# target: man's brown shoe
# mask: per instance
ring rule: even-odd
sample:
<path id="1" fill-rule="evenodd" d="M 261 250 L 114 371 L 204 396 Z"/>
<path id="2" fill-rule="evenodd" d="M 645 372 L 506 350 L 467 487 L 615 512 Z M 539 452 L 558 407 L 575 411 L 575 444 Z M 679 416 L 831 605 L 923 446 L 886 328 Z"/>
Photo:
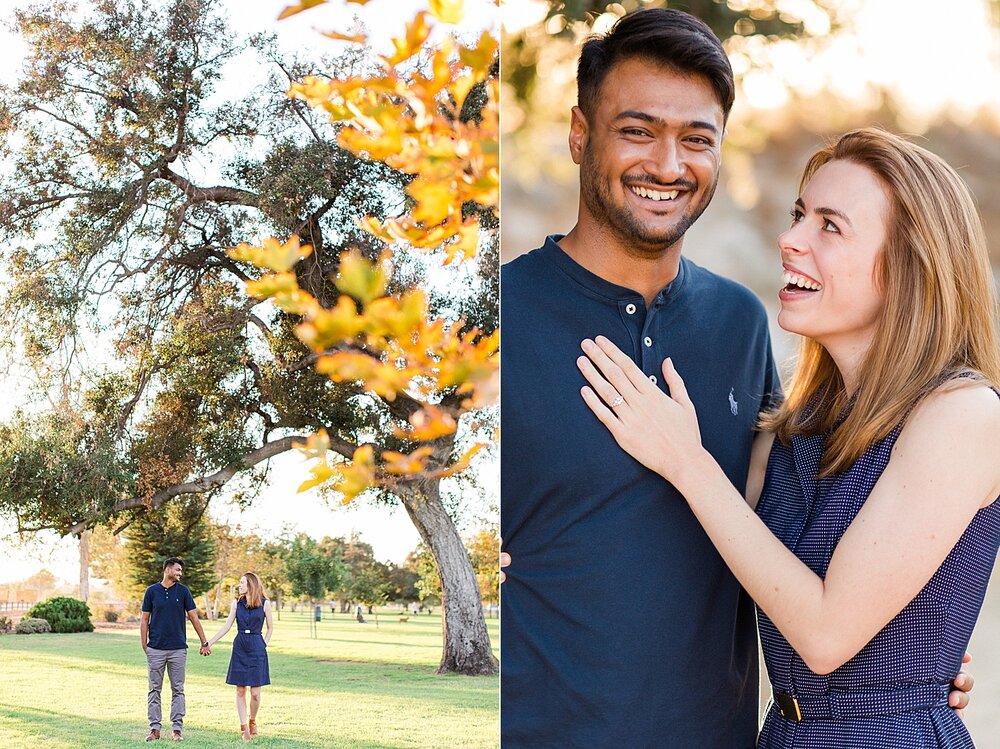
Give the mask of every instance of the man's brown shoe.
<path id="1" fill-rule="evenodd" d="M 160 739 L 160 730 L 156 729 L 151 729 L 148 735 L 145 740 L 148 742 Z"/>
<path id="2" fill-rule="evenodd" d="M 172 737 L 173 741 L 184 741 L 181 730 L 174 729 L 172 732 Z"/>

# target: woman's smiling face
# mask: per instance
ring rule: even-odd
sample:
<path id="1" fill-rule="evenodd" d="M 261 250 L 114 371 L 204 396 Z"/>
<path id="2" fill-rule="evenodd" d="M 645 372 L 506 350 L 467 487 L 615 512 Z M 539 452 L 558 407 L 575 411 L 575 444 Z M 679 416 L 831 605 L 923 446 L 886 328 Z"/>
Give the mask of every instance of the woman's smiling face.
<path id="1" fill-rule="evenodd" d="M 829 349 L 831 345 L 869 346 L 883 305 L 883 294 L 876 280 L 876 264 L 887 235 L 887 225 L 891 212 L 886 190 L 879 178 L 867 167 L 846 160 L 833 160 L 818 169 L 793 207 L 791 227 L 777 238 L 784 270 L 785 285 L 779 293 L 781 307 L 777 321 L 783 329 L 809 337 Z"/>

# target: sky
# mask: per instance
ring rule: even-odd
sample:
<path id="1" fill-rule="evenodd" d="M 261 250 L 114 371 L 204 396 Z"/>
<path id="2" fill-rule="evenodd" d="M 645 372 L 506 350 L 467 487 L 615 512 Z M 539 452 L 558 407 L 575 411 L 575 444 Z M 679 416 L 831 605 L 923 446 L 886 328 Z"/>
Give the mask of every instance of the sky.
<path id="1" fill-rule="evenodd" d="M 308 463 L 299 453 L 287 453 L 272 460 L 271 481 L 247 512 L 217 499 L 209 511 L 217 520 L 239 525 L 242 530 L 268 537 L 279 534 L 284 528 L 305 532 L 315 537 L 359 535 L 372 546 L 377 559 L 399 563 L 419 544 L 419 536 L 402 507 L 371 506 L 361 501 L 346 507 L 328 503 L 314 491 L 297 494 L 297 486 L 307 478 Z M 364 7 L 339 0 L 279 22 L 275 18 L 288 3 L 283 0 L 221 0 L 234 31 L 243 34 L 270 30 L 276 33 L 281 49 L 292 50 L 306 46 L 314 51 L 336 54 L 348 43 L 330 40 L 320 35 L 320 31 L 353 29 L 355 16 L 361 16 L 377 51 L 391 50 L 390 38 L 403 33 L 403 26 L 414 10 L 426 7 L 426 3 L 409 0 L 372 0 Z M 15 544 L 10 538 L 13 528 L 0 522 L 0 583 L 21 580 L 44 568 L 68 583 L 79 579 L 78 548 L 75 538 L 60 539 L 53 533 L 40 535 L 33 543 Z M 17 74 L 24 44 L 5 27 L 0 30 L 0 81 L 11 82 Z M 487 0 L 466 0 L 466 17 L 457 29 L 459 33 L 476 31 L 493 22 L 497 9 Z M 260 68 L 238 64 L 227 70 L 225 85 L 229 91 L 248 90 L 259 82 Z M 463 531 L 472 531 L 477 517 L 486 517 L 496 502 L 495 496 L 472 498 Z M 14 8 L 29 4 L 21 1 L 3 4 L 0 17 L 6 24 Z M 11 392 L 11 383 L 0 382 L 0 392 Z M 495 464 L 488 463 L 480 470 L 495 471 Z"/>

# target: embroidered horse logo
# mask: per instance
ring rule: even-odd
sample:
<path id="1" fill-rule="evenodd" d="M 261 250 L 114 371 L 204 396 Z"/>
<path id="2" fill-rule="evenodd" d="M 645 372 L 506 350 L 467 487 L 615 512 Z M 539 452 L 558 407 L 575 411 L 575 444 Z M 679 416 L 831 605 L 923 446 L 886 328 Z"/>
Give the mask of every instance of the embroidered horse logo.
<path id="1" fill-rule="evenodd" d="M 734 388 L 731 388 L 728 398 L 731 412 L 734 416 L 738 415 L 738 404 L 734 396 Z"/>

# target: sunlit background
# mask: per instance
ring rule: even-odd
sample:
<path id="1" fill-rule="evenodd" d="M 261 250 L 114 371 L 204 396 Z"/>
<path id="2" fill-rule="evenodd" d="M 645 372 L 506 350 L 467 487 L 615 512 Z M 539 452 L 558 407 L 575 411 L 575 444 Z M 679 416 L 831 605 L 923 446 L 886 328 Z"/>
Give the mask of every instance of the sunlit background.
<path id="1" fill-rule="evenodd" d="M 975 194 L 989 235 L 994 269 L 1000 273 L 1000 44 L 1000 3 L 995 0 L 738 0 L 640 1 L 609 4 L 582 0 L 552 3 L 541 0 L 505 0 L 502 72 L 502 251 L 506 260 L 540 245 L 548 233 L 564 233 L 576 223 L 578 174 L 566 147 L 570 108 L 575 102 L 575 66 L 580 44 L 590 33 L 606 31 L 619 16 L 641 7 L 675 7 L 699 15 L 722 37 L 738 79 L 738 93 L 725 140 L 721 184 L 713 203 L 686 238 L 683 252 L 701 265 L 742 282 L 758 294 L 769 309 L 777 357 L 787 361 L 796 342 L 774 326 L 781 269 L 774 239 L 787 226 L 789 209 L 796 196 L 799 173 L 809 155 L 834 135 L 858 126 L 877 124 L 907 135 L 943 157 L 958 170 Z M 967 719 L 979 748 L 1000 749 L 1000 732 L 995 729 L 1000 699 L 1000 592 L 990 594 L 970 648 L 977 685 Z"/>

